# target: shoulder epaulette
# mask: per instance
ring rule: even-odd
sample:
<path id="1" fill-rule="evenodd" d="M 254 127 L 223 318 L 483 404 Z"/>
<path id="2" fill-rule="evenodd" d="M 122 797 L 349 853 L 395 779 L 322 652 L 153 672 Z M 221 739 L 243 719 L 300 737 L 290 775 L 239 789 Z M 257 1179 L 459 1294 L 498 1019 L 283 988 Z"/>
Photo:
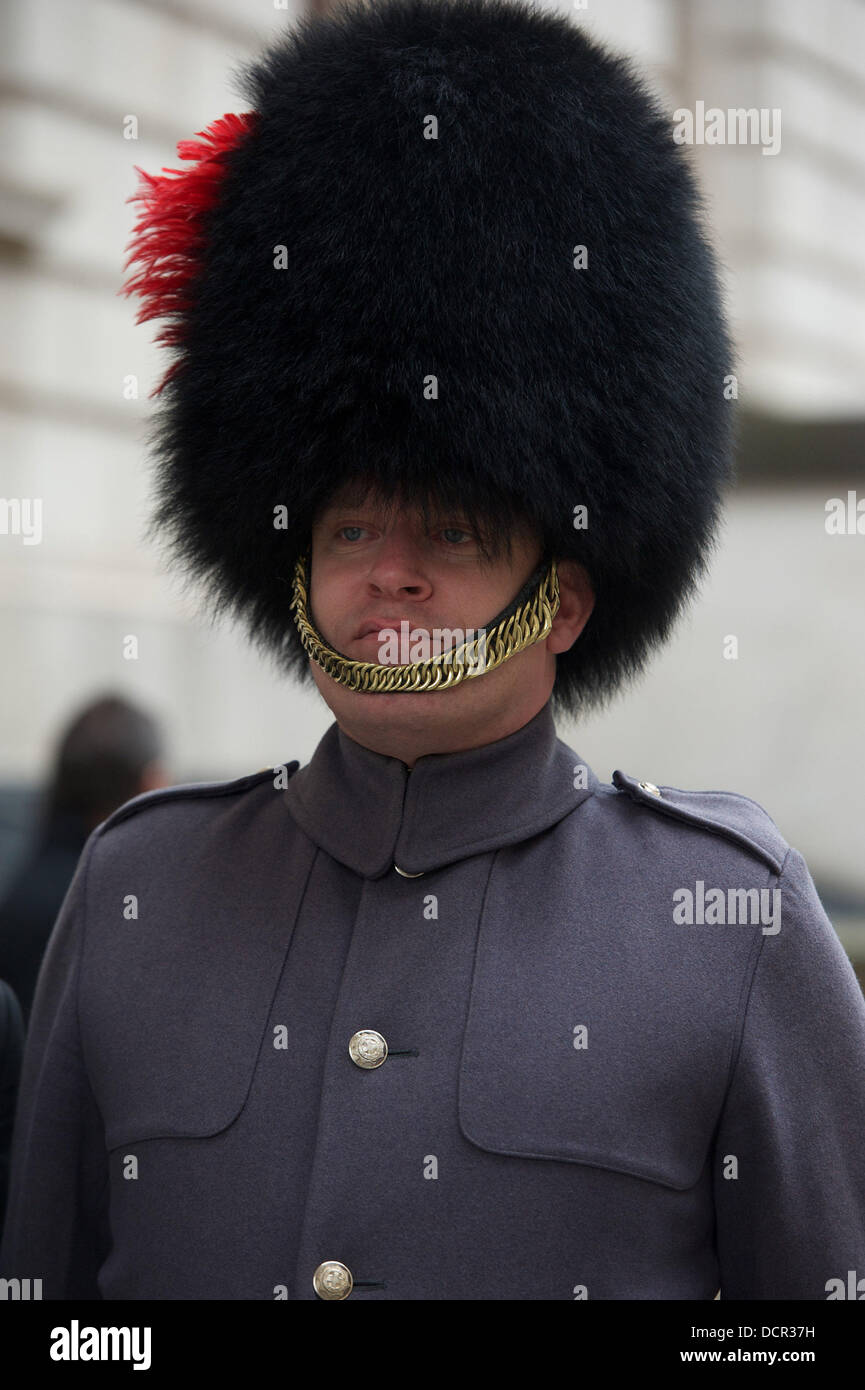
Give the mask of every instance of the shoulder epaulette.
<path id="1" fill-rule="evenodd" d="M 727 791 L 688 791 L 639 780 L 616 769 L 612 775 L 612 783 L 619 791 L 627 793 L 635 802 L 677 820 L 726 837 L 758 855 L 779 874 L 790 846 L 766 810 L 748 797 Z"/>
<path id="2" fill-rule="evenodd" d="M 265 768 L 253 774 L 248 774 L 236 779 L 224 781 L 185 783 L 159 788 L 142 793 L 126 802 L 110 814 L 97 829 L 101 832 L 139 812 L 165 801 L 209 797 L 218 797 L 241 793 L 269 779 L 273 779 L 282 770 L 288 778 L 298 770 L 300 763 L 296 760 L 290 763 Z"/>

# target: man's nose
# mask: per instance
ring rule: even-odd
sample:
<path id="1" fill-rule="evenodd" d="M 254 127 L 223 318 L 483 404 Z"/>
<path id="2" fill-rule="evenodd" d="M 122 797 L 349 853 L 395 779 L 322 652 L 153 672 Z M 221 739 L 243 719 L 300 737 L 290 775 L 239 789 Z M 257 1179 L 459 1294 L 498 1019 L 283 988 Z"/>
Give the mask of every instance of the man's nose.
<path id="1" fill-rule="evenodd" d="M 393 594 L 408 592 L 415 598 L 424 598 L 433 590 L 423 552 L 411 535 L 394 532 L 384 537 L 378 546 L 368 574 L 369 582 L 382 593 Z"/>

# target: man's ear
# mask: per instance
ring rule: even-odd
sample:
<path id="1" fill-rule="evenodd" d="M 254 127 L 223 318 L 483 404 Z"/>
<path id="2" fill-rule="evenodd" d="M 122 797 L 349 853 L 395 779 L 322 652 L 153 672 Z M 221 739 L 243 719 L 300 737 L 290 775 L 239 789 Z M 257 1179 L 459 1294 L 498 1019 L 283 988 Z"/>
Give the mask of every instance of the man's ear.
<path id="1" fill-rule="evenodd" d="M 595 594 L 587 571 L 580 563 L 570 560 L 561 560 L 557 565 L 560 600 L 560 605 L 546 641 L 547 650 L 555 654 L 569 650 L 582 631 L 592 612 L 595 601 Z"/>

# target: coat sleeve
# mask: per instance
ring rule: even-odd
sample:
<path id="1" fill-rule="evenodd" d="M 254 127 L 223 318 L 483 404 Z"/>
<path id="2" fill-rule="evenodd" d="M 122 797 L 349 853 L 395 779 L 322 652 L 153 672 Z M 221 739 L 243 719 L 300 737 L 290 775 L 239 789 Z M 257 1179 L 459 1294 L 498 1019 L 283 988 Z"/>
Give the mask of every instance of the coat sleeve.
<path id="1" fill-rule="evenodd" d="M 7 1213 L 0 1256 L 0 1277 L 42 1281 L 42 1299 L 100 1299 L 96 1274 L 110 1249 L 108 1221 L 108 1171 L 103 1126 L 83 1061 L 78 1024 L 78 980 L 86 918 L 85 908 L 87 877 L 98 829 L 88 839 L 54 926 L 40 970 L 26 1039 L 12 1145 Z"/>
<path id="2" fill-rule="evenodd" d="M 826 1300 L 852 1270 L 865 1277 L 865 1001 L 850 962 L 822 906 L 802 855 L 790 848 L 779 877 L 781 920 L 777 934 L 764 933 L 752 978 L 731 1079 L 716 1135 L 713 1155 L 717 1245 L 722 1299 Z"/>

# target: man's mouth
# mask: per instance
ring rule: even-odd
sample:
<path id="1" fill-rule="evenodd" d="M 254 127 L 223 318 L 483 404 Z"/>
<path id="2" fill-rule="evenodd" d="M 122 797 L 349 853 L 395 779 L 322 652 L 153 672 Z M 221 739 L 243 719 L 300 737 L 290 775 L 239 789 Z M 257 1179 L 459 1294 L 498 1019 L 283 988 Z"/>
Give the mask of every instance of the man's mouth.
<path id="1" fill-rule="evenodd" d="M 377 636 L 384 630 L 391 630 L 400 635 L 402 622 L 408 622 L 410 631 L 415 631 L 411 619 L 397 619 L 368 620 L 354 636 L 359 639 L 373 634 Z"/>

